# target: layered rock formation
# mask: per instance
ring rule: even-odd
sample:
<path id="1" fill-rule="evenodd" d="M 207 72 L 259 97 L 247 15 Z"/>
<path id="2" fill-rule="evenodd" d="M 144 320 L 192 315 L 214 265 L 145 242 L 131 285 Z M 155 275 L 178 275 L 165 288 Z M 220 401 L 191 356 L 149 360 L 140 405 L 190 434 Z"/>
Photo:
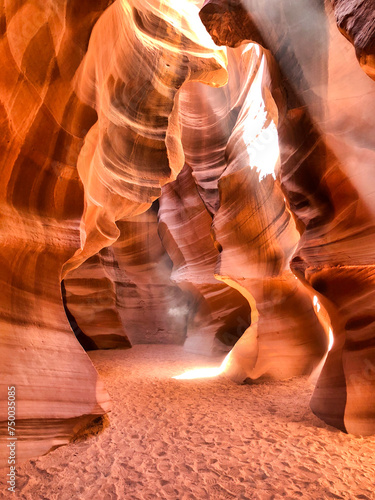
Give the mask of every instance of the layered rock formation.
<path id="1" fill-rule="evenodd" d="M 217 49 L 199 21 L 197 7 L 185 0 L 177 11 L 170 0 L 150 0 L 146 3 L 136 0 L 122 2 L 118 1 L 107 9 L 96 25 L 90 40 L 88 52 L 77 76 L 78 92 L 83 101 L 95 108 L 98 114 L 98 120 L 88 133 L 78 161 L 78 170 L 85 189 L 85 211 L 82 223 L 82 247 L 63 269 L 63 275 L 78 266 L 101 249 L 114 243 L 119 235 L 116 221 L 145 211 L 161 193 L 161 186 L 176 178 L 184 163 L 179 122 L 179 90 L 185 81 L 199 81 L 216 86 L 225 85 L 227 78 L 225 54 Z"/>
<path id="2" fill-rule="evenodd" d="M 126 348 L 138 343 L 168 343 L 182 344 L 185 340 L 188 316 L 190 308 L 191 298 L 170 281 L 172 269 L 172 263 L 161 242 L 158 232 L 157 205 L 144 213 L 117 223 L 121 235 L 114 245 L 101 251 L 86 261 L 78 268 L 70 272 L 64 282 L 66 293 L 66 303 L 71 323 L 76 326 L 75 331 L 82 345 L 89 350 L 93 349 Z"/>
<path id="3" fill-rule="evenodd" d="M 126 327 L 120 318 L 116 274 L 117 263 L 112 248 L 106 248 L 86 261 L 77 269 L 71 272 L 63 282 L 63 297 L 67 315 L 74 332 L 77 338 L 85 350 L 107 349 L 114 348 L 128 348 L 132 346 L 128 336 Z"/>
<path id="4" fill-rule="evenodd" d="M 239 48 L 229 53 L 229 85 L 221 91 L 203 90 L 198 81 L 217 87 L 227 83 L 226 52 L 216 47 L 198 19 L 197 2 L 179 2 L 178 9 L 171 0 L 136 0 L 80 2 L 9 2 L 2 2 L 2 75 L 0 81 L 1 144 L 0 195 L 1 231 L 1 426 L 5 430 L 7 386 L 16 386 L 18 460 L 41 454 L 63 443 L 109 410 L 109 398 L 86 354 L 68 325 L 61 290 L 61 277 L 65 277 L 65 305 L 85 348 L 126 347 L 132 342 L 183 342 L 188 324 L 188 339 L 202 351 L 205 345 L 215 346 L 215 338 L 230 344 L 241 334 L 251 304 L 252 324 L 229 356 L 228 373 L 240 380 L 265 374 L 280 378 L 308 372 L 325 352 L 326 337 L 313 311 L 311 297 L 316 294 L 331 318 L 334 340 L 311 402 L 314 412 L 330 424 L 357 434 L 375 433 L 375 351 L 373 323 L 375 217 L 374 172 L 375 150 L 373 100 L 373 32 L 371 2 L 338 0 L 331 3 L 245 0 L 207 0 L 200 15 L 215 41 Z M 162 194 L 160 220 L 149 207 Z M 289 270 L 289 260 L 306 290 Z M 263 45 L 242 46 L 247 39 Z M 355 48 L 338 31 L 336 23 Z"/>
<path id="5" fill-rule="evenodd" d="M 243 292 L 252 309 L 252 326 L 232 351 L 227 366 L 227 372 L 238 380 L 268 374 L 278 378 L 284 378 L 309 372 L 320 360 L 326 350 L 326 337 L 315 315 L 310 298 L 289 270 L 289 259 L 299 239 L 299 235 L 285 205 L 283 195 L 273 178 L 279 155 L 276 126 L 277 120 L 277 109 L 270 90 L 271 77 L 267 61 L 271 57 L 253 45 L 228 51 L 229 85 L 219 89 L 213 89 L 197 84 L 187 84 L 181 92 L 182 140 L 187 160 L 192 167 L 192 173 L 202 200 L 213 217 L 213 225 L 216 247 L 221 250 L 219 263 L 216 270 L 216 278 L 230 284 Z M 179 186 L 169 185 L 165 187 L 165 192 L 178 191 L 169 207 L 181 207 L 175 218 L 182 217 L 186 193 L 193 191 L 186 173 Z M 203 224 L 195 223 L 190 233 L 175 225 L 176 239 L 182 241 L 176 247 L 176 252 L 198 240 L 197 233 L 204 235 Z M 194 260 L 197 269 L 205 255 L 195 242 L 197 256 Z M 205 274 L 213 279 L 214 266 L 210 264 Z M 188 272 L 183 280 L 193 282 Z M 217 263 L 219 254 L 211 253 Z M 277 90 L 272 89 L 279 100 Z M 257 311 L 258 304 L 262 311 Z"/>
<path id="6" fill-rule="evenodd" d="M 2 156 L 0 204 L 2 225 L 1 266 L 2 297 L 1 302 L 1 390 L 2 400 L 1 423 L 4 431 L 7 386 L 16 386 L 17 408 L 18 460 L 40 454 L 67 441 L 85 425 L 109 410 L 109 399 L 89 359 L 71 331 L 64 310 L 60 284 L 62 267 L 82 243 L 83 248 L 64 270 L 64 274 L 111 243 L 120 233 L 114 224 L 115 219 L 145 210 L 160 193 L 160 186 L 178 173 L 183 164 L 177 116 L 179 87 L 189 78 L 220 86 L 226 81 L 225 61 L 202 27 L 193 29 L 192 24 L 197 21 L 197 10 L 188 6 L 177 14 L 167 2 L 118 2 L 107 10 L 95 29 L 87 56 L 77 70 L 86 51 L 92 26 L 110 2 L 47 2 L 42 5 L 29 1 L 19 4 L 6 1 L 2 5 L 2 37 L 0 43 L 4 67 L 1 78 Z M 79 230 L 84 198 L 77 170 L 84 185 L 86 203 L 80 234 Z M 78 89 L 80 97 L 96 107 L 99 116 L 78 98 L 74 89 Z M 2 446 L 1 464 L 4 464 L 6 447 Z M 157 164 L 158 168 L 153 168 L 147 158 Z M 207 48 L 198 38 L 207 39 Z M 142 56 L 144 64 L 137 64 Z"/>
<path id="7" fill-rule="evenodd" d="M 221 250 L 215 276 L 241 291 L 250 303 L 252 311 L 252 324 L 230 354 L 226 370 L 229 375 L 240 381 L 247 377 L 256 378 L 262 375 L 283 378 L 309 373 L 320 360 L 326 349 L 326 336 L 314 312 L 310 297 L 289 269 L 289 261 L 299 240 L 299 234 L 287 208 L 285 198 L 274 177 L 279 165 L 279 150 L 276 126 L 278 122 L 277 108 L 270 90 L 271 76 L 268 67 L 269 56 L 257 45 L 242 45 L 238 51 L 241 55 L 240 64 L 241 70 L 239 114 L 225 151 L 227 166 L 219 180 L 220 207 L 214 218 L 213 229 L 217 243 Z"/>
<path id="8" fill-rule="evenodd" d="M 182 133 L 182 142 L 186 161 L 191 169 L 194 180 L 200 197 L 211 216 L 216 213 L 220 205 L 220 200 L 218 186 L 218 180 L 227 166 L 225 152 L 228 141 L 237 119 L 243 95 L 241 95 L 241 84 L 240 51 L 227 50 L 228 64 L 228 85 L 215 89 L 192 81 L 183 86 L 180 95 L 180 114 Z"/>
<path id="9" fill-rule="evenodd" d="M 122 321 L 126 328 L 132 344 L 146 343 L 183 344 L 186 336 L 186 327 L 191 301 L 190 295 L 182 292 L 171 280 L 172 263 L 160 239 L 157 213 L 159 204 L 154 204 L 152 209 L 143 214 L 118 223 L 121 235 L 113 247 L 119 268 L 119 273 L 117 277 L 117 295 Z"/>
<path id="10" fill-rule="evenodd" d="M 210 233 L 212 221 L 211 217 L 200 197 L 192 175 L 191 168 L 186 164 L 176 181 L 165 186 L 160 201 L 159 219 L 161 224 L 159 229 L 163 245 L 167 250 L 174 264 L 171 279 L 179 285 L 181 289 L 189 291 L 194 299 L 195 303 L 191 304 L 185 346 L 187 350 L 204 354 L 220 353 L 226 350 L 224 346 L 232 346 L 240 337 L 251 321 L 250 309 L 245 299 L 236 291 L 215 279 L 214 274 L 218 253 Z"/>
<path id="11" fill-rule="evenodd" d="M 373 79 L 375 79 L 375 10 L 373 0 L 332 0 L 335 15 L 337 24 L 340 30 L 347 39 L 354 45 L 357 58 L 363 70 Z"/>
<path id="12" fill-rule="evenodd" d="M 375 430 L 375 380 L 372 373 L 375 362 L 372 308 L 372 288 L 375 199 L 373 190 L 374 172 L 372 167 L 375 159 L 373 99 L 375 94 L 374 84 L 359 67 L 352 47 L 337 29 L 333 12 L 329 3 L 304 2 L 298 5 L 276 1 L 265 4 L 254 0 L 247 0 L 242 3 L 246 16 L 243 26 L 254 25 L 261 35 L 265 45 L 273 54 L 281 74 L 279 86 L 282 98 L 278 103 L 278 132 L 281 155 L 280 181 L 303 235 L 292 262 L 292 268 L 305 284 L 314 290 L 330 315 L 335 340 L 316 388 L 311 404 L 315 413 L 329 423 L 357 434 L 372 434 Z M 210 0 L 203 7 L 201 18 L 216 37 L 221 27 L 212 15 L 226 11 L 230 20 L 234 2 Z M 249 30 L 245 29 L 242 40 L 248 39 Z"/>
<path id="13" fill-rule="evenodd" d="M 49 449 L 67 442 L 73 434 L 109 409 L 109 398 L 91 362 L 75 338 L 64 312 L 60 284 L 61 267 L 79 246 L 79 223 L 83 206 L 83 198 L 76 168 L 77 159 L 83 140 L 84 132 L 95 122 L 95 113 L 77 99 L 71 84 L 74 74 L 86 50 L 91 28 L 108 3 L 99 1 L 57 6 L 54 2 L 16 4 L 6 1 L 1 4 L 3 35 L 0 42 L 3 66 L 0 82 L 1 143 L 0 194 L 1 232 L 0 261 L 1 299 L 0 303 L 1 325 L 1 385 L 1 439 L 8 435 L 6 426 L 7 386 L 16 386 L 16 414 L 17 458 L 21 460 L 31 456 L 46 453 Z M 0 464 L 5 464 L 7 446 L 2 440 Z M 75 23 L 78 15 L 81 23 Z"/>

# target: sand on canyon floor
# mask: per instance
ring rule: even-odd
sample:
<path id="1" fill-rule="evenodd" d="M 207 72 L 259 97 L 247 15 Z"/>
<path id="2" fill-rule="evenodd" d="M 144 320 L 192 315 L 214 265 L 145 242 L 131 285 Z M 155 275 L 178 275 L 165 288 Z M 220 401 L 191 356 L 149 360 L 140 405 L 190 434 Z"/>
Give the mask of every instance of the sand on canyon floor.
<path id="1" fill-rule="evenodd" d="M 17 493 L 13 498 L 40 500 L 182 499 L 248 499 L 255 500 L 282 499 L 375 499 L 375 438 L 352 437 L 326 425 L 310 412 L 309 401 L 313 388 L 306 377 L 282 382 L 259 382 L 252 384 L 237 385 L 222 377 L 210 379 L 176 380 L 172 377 L 192 369 L 218 365 L 220 361 L 185 352 L 181 346 L 141 345 L 126 351 L 95 351 L 89 355 L 102 376 L 113 402 L 109 425 L 102 433 L 87 440 L 70 444 L 18 466 Z"/>

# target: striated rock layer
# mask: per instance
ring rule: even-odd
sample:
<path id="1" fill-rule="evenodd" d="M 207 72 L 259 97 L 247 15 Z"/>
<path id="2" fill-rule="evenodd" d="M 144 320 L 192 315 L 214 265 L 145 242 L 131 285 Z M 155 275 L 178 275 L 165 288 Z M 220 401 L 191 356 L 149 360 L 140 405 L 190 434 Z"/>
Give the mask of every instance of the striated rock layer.
<path id="1" fill-rule="evenodd" d="M 63 295 L 67 315 L 74 332 L 81 345 L 87 350 L 118 348 L 128 348 L 132 345 L 127 334 L 127 330 L 121 319 L 119 312 L 116 280 L 114 275 L 116 271 L 117 264 L 112 247 L 103 250 L 83 263 L 80 267 L 72 271 L 63 282 Z"/>
<path id="2" fill-rule="evenodd" d="M 188 314 L 191 302 L 191 298 L 189 294 L 184 293 L 171 281 L 172 263 L 161 241 L 158 230 L 157 202 L 153 207 L 145 213 L 118 223 L 121 234 L 113 248 L 118 265 L 117 276 L 117 298 L 119 306 L 119 312 L 132 344 L 159 343 L 181 344 L 185 341 Z"/>
<path id="3" fill-rule="evenodd" d="M 226 350 L 236 342 L 250 323 L 250 309 L 245 299 L 236 291 L 215 279 L 214 274 L 218 253 L 210 234 L 212 219 L 198 193 L 190 167 L 186 164 L 176 181 L 165 186 L 160 200 L 159 219 L 159 229 L 163 244 L 170 256 L 174 265 L 171 277 L 172 281 L 178 284 L 181 289 L 191 293 L 194 301 L 190 306 L 189 317 L 185 346 L 187 350 L 204 354 L 217 354 Z"/>
<path id="4" fill-rule="evenodd" d="M 180 95 L 180 117 L 182 133 L 182 142 L 186 161 L 191 169 L 194 180 L 200 197 L 211 216 L 216 213 L 220 205 L 220 200 L 218 186 L 218 180 L 227 166 L 225 152 L 228 141 L 237 119 L 242 99 L 240 79 L 241 81 L 240 51 L 227 50 L 228 64 L 228 84 L 219 88 L 214 88 L 195 82 L 190 82 L 183 86 Z"/>
<path id="5" fill-rule="evenodd" d="M 191 301 L 190 294 L 184 293 L 170 281 L 172 263 L 161 242 L 158 232 L 157 204 L 143 214 L 118 222 L 120 237 L 113 246 L 102 250 L 96 255 L 89 259 L 78 268 L 70 272 L 64 282 L 66 293 L 66 305 L 72 316 L 70 320 L 82 345 L 88 349 L 126 348 L 138 343 L 183 343 L 186 335 L 187 319 Z"/>
<path id="6" fill-rule="evenodd" d="M 68 279 L 68 272 L 115 241 L 121 232 L 115 224 L 116 220 L 145 210 L 161 193 L 161 185 L 175 177 L 184 164 L 178 120 L 178 91 L 183 82 L 189 79 L 220 85 L 226 82 L 225 57 L 216 47 L 198 21 L 197 8 L 184 3 L 177 14 L 168 1 L 118 1 L 107 9 L 96 25 L 85 57 L 92 26 L 111 2 L 35 2 L 28 1 L 18 4 L 6 0 L 2 4 L 2 36 L 0 46 L 4 66 L 0 83 L 1 143 L 2 158 L 0 198 L 1 228 L 1 270 L 2 296 L 0 305 L 1 325 L 1 424 L 4 431 L 7 386 L 16 386 L 17 408 L 18 460 L 40 454 L 66 442 L 91 421 L 109 411 L 109 399 L 90 361 L 69 327 L 61 294 L 61 275 Z M 2 445 L 0 461 L 4 464 L 6 447 Z M 77 172 L 77 164 L 84 191 L 84 197 Z M 107 293 L 108 281 L 100 293 Z"/>
<path id="7" fill-rule="evenodd" d="M 185 86 L 181 93 L 181 108 L 182 138 L 186 159 L 192 167 L 192 173 L 200 195 L 208 210 L 213 216 L 216 245 L 221 251 L 216 277 L 241 291 L 252 306 L 252 326 L 236 345 L 227 362 L 227 372 L 240 381 L 247 377 L 257 377 L 265 373 L 280 378 L 308 373 L 319 362 L 326 348 L 326 337 L 315 315 L 310 298 L 288 269 L 288 262 L 299 239 L 299 235 L 286 209 L 283 196 L 273 177 L 279 154 L 276 128 L 277 110 L 266 81 L 271 80 L 266 56 L 256 45 L 228 50 L 229 84 L 222 88 L 214 89 L 191 83 Z M 204 234 L 196 222 L 190 234 L 181 230 L 180 241 L 197 242 L 196 233 Z M 189 190 L 180 180 L 177 199 L 171 206 L 184 204 L 184 194 Z M 216 264 L 219 253 L 210 255 Z M 170 192 L 173 185 L 167 185 L 164 190 Z M 206 276 L 212 276 L 212 264 Z M 201 260 L 206 256 L 197 250 Z M 185 281 L 192 281 L 189 274 Z M 261 311 L 257 311 L 258 301 Z M 173 231 L 178 232 L 177 224 Z"/>
<path id="8" fill-rule="evenodd" d="M 334 338 L 333 349 L 329 354 L 316 388 L 311 404 L 314 412 L 328 423 L 356 434 L 370 434 L 375 432 L 375 359 L 372 306 L 373 285 L 375 196 L 373 192 L 375 151 L 373 101 L 375 93 L 375 85 L 359 67 L 352 47 L 337 29 L 331 4 L 305 1 L 296 6 L 286 2 L 273 1 L 265 4 L 256 0 L 241 1 L 245 12 L 244 27 L 251 22 L 260 33 L 265 45 L 272 53 L 282 75 L 279 84 L 281 100 L 276 99 L 278 115 L 278 134 L 281 158 L 280 178 L 283 191 L 287 197 L 298 227 L 303 234 L 292 262 L 292 268 L 299 277 L 318 297 L 330 316 Z M 211 31 L 219 30 L 212 14 L 225 10 L 231 14 L 233 2 L 208 0 L 201 13 L 202 20 Z M 353 26 L 360 32 L 361 23 L 356 23 L 348 30 L 354 33 Z M 247 39 L 249 31 L 245 29 L 242 40 Z M 364 29 L 362 40 L 369 33 Z M 334 2 L 337 10 L 341 2 Z"/>
<path id="9" fill-rule="evenodd" d="M 96 25 L 90 40 L 88 52 L 77 76 L 78 93 L 84 102 L 95 108 L 98 114 L 98 120 L 88 133 L 78 161 L 78 170 L 85 189 L 85 210 L 82 223 L 82 247 L 63 269 L 64 275 L 104 247 L 113 244 L 120 234 L 116 221 L 145 211 L 161 194 L 161 187 L 166 183 L 175 179 L 184 164 L 179 121 L 179 90 L 185 81 L 199 81 L 216 86 L 225 84 L 227 80 L 225 53 L 217 49 L 199 20 L 197 7 L 185 0 L 176 11 L 171 0 L 150 0 L 146 3 L 137 0 L 117 1 L 109 7 Z"/>
<path id="10" fill-rule="evenodd" d="M 83 2 L 74 6 L 67 2 L 19 3 L 6 1 L 1 4 L 3 36 L 0 41 L 2 68 L 0 83 L 0 107 L 1 121 L 0 216 L 1 220 L 0 271 L 1 292 L 0 309 L 0 361 L 1 437 L 0 466 L 5 465 L 8 456 L 6 444 L 7 387 L 16 386 L 16 415 L 17 459 L 21 461 L 28 457 L 43 454 L 52 448 L 67 442 L 79 430 L 109 410 L 109 398 L 90 360 L 75 338 L 64 312 L 60 284 L 60 272 L 63 264 L 79 246 L 79 222 L 83 207 L 83 199 L 76 169 L 76 163 L 85 132 L 95 122 L 95 113 L 77 99 L 70 82 L 86 50 L 92 26 L 109 2 Z"/>
<path id="11" fill-rule="evenodd" d="M 279 164 L 279 150 L 276 126 L 278 121 L 277 108 L 270 90 L 270 72 L 268 68 L 268 55 L 257 45 L 244 45 L 239 48 L 241 52 L 240 66 L 243 77 L 240 81 L 242 99 L 238 102 L 239 110 L 237 121 L 229 138 L 225 153 L 227 166 L 219 180 L 220 207 L 214 217 L 213 228 L 215 239 L 221 250 L 216 272 L 217 277 L 242 292 L 249 301 L 252 311 L 252 324 L 233 349 L 227 362 L 226 373 L 240 381 L 248 377 L 257 378 L 262 375 L 283 378 L 309 373 L 318 364 L 326 349 L 326 336 L 315 314 L 310 296 L 289 270 L 289 260 L 299 240 L 299 234 L 287 208 L 283 194 L 274 177 Z"/>
<path id="12" fill-rule="evenodd" d="M 309 371 L 326 351 L 326 337 L 312 307 L 311 295 L 315 294 L 330 316 L 334 340 L 311 402 L 314 412 L 328 422 L 355 434 L 375 433 L 375 354 L 373 300 L 374 291 L 375 193 L 374 83 L 367 75 L 373 77 L 373 33 L 371 3 L 351 1 L 317 2 L 207 0 L 200 15 L 216 41 L 238 48 L 230 54 L 229 86 L 223 91 L 202 90 L 199 81 L 217 88 L 227 82 L 226 53 L 215 46 L 198 19 L 198 11 L 193 2 L 164 0 L 83 1 L 3 3 L 0 47 L 3 63 L 0 91 L 1 136 L 0 203 L 1 230 L 0 261 L 1 425 L 3 441 L 6 434 L 7 387 L 16 386 L 18 460 L 44 453 L 66 442 L 109 410 L 109 398 L 86 354 L 68 325 L 61 290 L 62 275 L 65 304 L 78 336 L 93 347 L 129 346 L 131 342 L 184 342 L 188 323 L 188 344 L 215 347 L 215 338 L 232 343 L 250 310 L 238 290 L 252 307 L 252 324 L 228 357 L 227 372 L 237 379 L 267 375 L 284 378 Z M 162 193 L 159 228 L 155 210 L 143 214 Z M 6 446 L 1 445 L 0 465 L 6 464 Z M 159 231 L 173 262 L 174 269 L 160 242 Z M 307 288 L 294 278 L 288 267 L 292 257 L 292 269 Z M 240 44 L 249 39 L 264 46 Z M 193 316 L 187 316 L 193 297 Z M 338 31 L 336 23 L 355 48 Z"/>

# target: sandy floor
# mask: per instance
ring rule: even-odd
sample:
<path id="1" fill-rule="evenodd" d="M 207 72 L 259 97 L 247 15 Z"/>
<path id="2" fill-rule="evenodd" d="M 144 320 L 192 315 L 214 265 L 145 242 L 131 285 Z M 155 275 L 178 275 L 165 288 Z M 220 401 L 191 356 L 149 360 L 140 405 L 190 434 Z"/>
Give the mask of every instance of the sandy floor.
<path id="1" fill-rule="evenodd" d="M 280 383 L 262 383 L 238 386 L 223 378 L 183 381 L 170 378 L 193 368 L 218 364 L 195 355 L 185 353 L 182 348 L 166 346 L 138 346 L 128 351 L 98 351 L 91 354 L 92 360 L 102 375 L 113 401 L 113 410 L 110 417 L 111 425 L 96 437 L 60 448 L 45 456 L 22 465 L 18 470 L 18 494 L 12 498 L 43 500 L 177 499 L 311 499 L 375 499 L 375 438 L 354 438 L 327 426 L 311 414 L 308 404 L 312 389 L 306 379 L 295 379 Z"/>

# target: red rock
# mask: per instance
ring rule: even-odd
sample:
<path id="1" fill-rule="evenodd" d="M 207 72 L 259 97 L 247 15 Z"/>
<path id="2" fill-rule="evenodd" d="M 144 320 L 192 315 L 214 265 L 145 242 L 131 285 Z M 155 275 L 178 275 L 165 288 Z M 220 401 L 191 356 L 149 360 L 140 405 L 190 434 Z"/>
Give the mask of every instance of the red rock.
<path id="1" fill-rule="evenodd" d="M 88 133 L 78 161 L 78 170 L 85 189 L 85 211 L 82 222 L 82 247 L 64 267 L 63 276 L 104 247 L 113 244 L 119 236 L 116 221 L 144 212 L 161 194 L 161 187 L 166 183 L 175 179 L 184 164 L 178 113 L 179 90 L 185 81 L 198 81 L 216 86 L 224 85 L 227 80 L 225 53 L 216 47 L 198 19 L 198 8 L 186 1 L 182 11 L 176 10 L 170 0 L 141 2 L 136 0 L 123 2 L 117 1 L 107 9 L 96 25 L 91 37 L 88 51 L 77 75 L 77 92 L 84 102 L 95 108 L 98 114 L 98 120 Z"/>
<path id="2" fill-rule="evenodd" d="M 354 46 L 357 58 L 363 70 L 367 73 L 370 78 L 375 79 L 375 12 L 373 0 L 331 0 L 333 6 L 337 24 L 340 30 L 343 34 Z"/>
<path id="3" fill-rule="evenodd" d="M 197 10 L 186 9 L 182 16 L 167 3 L 168 9 L 157 10 L 158 2 L 116 2 L 104 12 L 91 35 L 91 29 L 110 2 L 47 2 L 41 7 L 31 0 L 18 4 L 5 1 L 1 27 L 5 33 L 0 43 L 3 66 L 0 85 L 1 141 L 2 160 L 0 197 L 2 246 L 0 250 L 2 293 L 0 308 L 2 318 L 1 389 L 2 401 L 6 401 L 6 387 L 16 385 L 17 391 L 19 429 L 18 460 L 47 452 L 54 447 L 67 442 L 83 427 L 109 410 L 109 399 L 89 359 L 71 331 L 64 311 L 60 281 L 68 272 L 115 241 L 120 233 L 115 220 L 144 211 L 160 193 L 163 184 L 176 176 L 184 164 L 178 122 L 177 91 L 187 78 L 220 86 L 226 82 L 225 58 L 201 26 L 203 43 L 192 24 L 198 17 Z M 149 35 L 134 36 L 150 29 L 152 44 L 146 49 Z M 170 37 L 168 46 L 159 46 L 165 36 Z M 85 201 L 77 172 L 77 166 L 84 189 Z M 3 405 L 0 421 L 6 421 Z M 159 76 L 151 82 L 150 74 Z M 150 160 L 158 165 L 156 170 Z"/>
<path id="4" fill-rule="evenodd" d="M 363 318 L 367 318 L 372 296 L 373 237 L 375 207 L 373 166 L 375 159 L 373 99 L 374 84 L 360 69 L 351 46 L 340 34 L 336 26 L 333 12 L 329 4 L 303 3 L 298 9 L 286 2 L 271 2 L 264 4 L 251 0 L 245 0 L 243 4 L 277 62 L 281 74 L 280 95 L 285 95 L 285 101 L 277 103 L 279 118 L 278 132 L 281 156 L 280 181 L 296 220 L 297 226 L 303 235 L 292 261 L 292 268 L 305 284 L 314 290 L 329 313 L 332 324 L 335 341 L 316 388 L 311 404 L 316 414 L 331 424 L 357 434 L 370 434 L 375 431 L 374 404 L 375 381 L 359 375 L 375 364 L 372 333 Z M 371 45 L 371 30 L 358 35 L 366 24 L 364 14 L 368 4 L 364 2 L 360 10 L 358 4 L 349 1 L 335 3 L 337 18 L 342 12 L 352 13 L 345 28 L 355 44 L 367 39 L 366 51 Z M 214 29 L 203 16 L 205 11 L 211 17 L 210 8 L 214 12 L 217 4 L 223 9 L 231 10 L 231 2 L 209 0 L 203 8 L 201 16 L 209 28 Z M 336 296 L 327 293 L 330 281 L 335 282 L 338 278 L 343 287 L 335 287 Z M 347 306 L 344 324 L 341 320 L 344 302 Z M 316 281 L 322 274 L 324 286 L 316 286 Z M 353 323 L 359 327 L 353 331 L 347 327 Z M 355 354 L 349 345 L 356 345 Z"/>
<path id="5" fill-rule="evenodd" d="M 252 305 L 252 324 L 230 355 L 227 371 L 240 380 L 265 374 L 282 378 L 308 372 L 322 357 L 327 339 L 313 311 L 311 296 L 316 293 L 331 318 L 334 340 L 311 402 L 314 412 L 329 423 L 358 435 L 375 433 L 375 356 L 373 327 L 375 179 L 374 90 L 374 49 L 373 9 L 370 1 L 338 0 L 333 2 L 243 1 L 207 0 L 200 15 L 216 41 L 238 48 L 230 52 L 229 85 L 216 93 L 194 81 L 217 87 L 227 82 L 226 57 L 197 22 L 198 12 L 194 4 L 135 0 L 111 2 L 45 2 L 42 8 L 31 0 L 16 3 L 5 0 L 2 11 L 0 48 L 3 64 L 0 86 L 1 145 L 0 194 L 1 240 L 1 395 L 4 402 L 8 386 L 16 386 L 19 460 L 44 453 L 64 443 L 109 410 L 109 398 L 91 362 L 68 326 L 61 293 L 61 277 L 66 278 L 66 301 L 82 334 L 97 347 L 112 347 L 147 341 L 183 342 L 189 299 L 170 279 L 193 294 L 197 310 L 189 322 L 188 341 L 199 335 L 200 348 L 227 333 L 237 335 L 236 322 L 249 307 L 235 289 Z M 159 238 L 155 211 L 142 215 L 162 193 L 159 228 L 174 269 Z M 94 308 L 82 307 L 78 294 L 93 294 L 101 299 Z M 266 47 L 239 45 L 250 38 Z M 7 421 L 3 404 L 0 422 Z M 355 48 L 339 32 L 336 23 Z"/>
<path id="6" fill-rule="evenodd" d="M 142 214 L 117 223 L 121 233 L 115 244 L 89 259 L 78 268 L 70 272 L 64 281 L 67 307 L 73 316 L 72 322 L 77 324 L 78 335 L 82 345 L 88 349 L 126 348 L 139 343 L 164 343 L 181 344 L 185 341 L 187 319 L 190 301 L 190 296 L 171 283 L 172 263 L 162 244 L 158 233 L 157 206 Z"/>
<path id="7" fill-rule="evenodd" d="M 241 291 L 251 304 L 253 323 L 231 352 L 226 372 L 240 382 L 248 377 L 257 378 L 262 375 L 268 375 L 279 379 L 308 373 L 318 364 L 326 349 L 325 334 L 314 312 L 310 297 L 302 285 L 298 282 L 289 269 L 289 261 L 299 240 L 299 235 L 289 212 L 282 192 L 274 177 L 278 168 L 279 156 L 276 107 L 269 88 L 270 76 L 268 68 L 268 56 L 259 46 L 243 45 L 241 65 L 246 76 L 241 83 L 242 102 L 236 124 L 229 139 L 225 153 L 227 166 L 219 180 L 220 207 L 214 217 L 213 228 L 215 238 L 221 250 L 216 276 Z"/>
<path id="8" fill-rule="evenodd" d="M 162 196 L 160 200 L 159 221 L 159 229 L 163 244 L 170 256 L 174 265 L 171 277 L 172 281 L 178 284 L 182 290 L 186 290 L 192 295 L 193 299 L 190 309 L 185 348 L 191 351 L 210 355 L 229 350 L 226 346 L 233 346 L 250 322 L 250 309 L 245 299 L 236 291 L 215 279 L 214 275 L 218 252 L 210 235 L 212 219 L 199 195 L 190 167 L 186 164 L 176 181 L 164 186 Z"/>
<path id="9" fill-rule="evenodd" d="M 119 348 L 128 348 L 132 346 L 128 336 L 127 329 L 123 323 L 118 309 L 118 293 L 115 273 L 118 266 L 112 247 L 103 250 L 83 263 L 80 267 L 69 273 L 63 284 L 63 292 L 69 320 L 78 339 L 83 347 L 87 350 Z"/>
<path id="10" fill-rule="evenodd" d="M 157 203 L 150 210 L 143 214 L 117 223 L 122 234 L 113 247 L 118 266 L 116 273 L 117 287 L 117 297 L 119 312 L 132 344 L 148 343 L 155 344 L 181 344 L 185 341 L 187 318 L 189 313 L 190 297 L 171 282 L 172 263 L 161 241 L 158 230 Z"/>
<path id="11" fill-rule="evenodd" d="M 0 192 L 1 233 L 0 260 L 1 299 L 0 304 L 1 323 L 0 378 L 2 426 L 6 420 L 7 386 L 16 386 L 16 412 L 17 460 L 44 454 L 55 447 L 68 442 L 74 434 L 109 410 L 109 398 L 90 360 L 75 338 L 65 315 L 61 296 L 60 275 L 62 266 L 79 245 L 79 223 L 83 206 L 83 198 L 76 168 L 76 163 L 85 132 L 95 122 L 95 113 L 77 99 L 71 84 L 71 80 L 85 52 L 92 25 L 109 2 L 83 2 L 75 9 L 70 5 L 47 2 L 42 7 L 32 2 L 17 3 L 5 2 L 2 25 L 7 33 L 0 40 L 0 48 L 3 65 L 0 82 L 1 145 Z M 5 442 L 6 434 L 2 431 L 1 440 L 0 465 L 5 465 L 7 458 Z M 76 15 L 82 20 L 78 25 Z"/>

